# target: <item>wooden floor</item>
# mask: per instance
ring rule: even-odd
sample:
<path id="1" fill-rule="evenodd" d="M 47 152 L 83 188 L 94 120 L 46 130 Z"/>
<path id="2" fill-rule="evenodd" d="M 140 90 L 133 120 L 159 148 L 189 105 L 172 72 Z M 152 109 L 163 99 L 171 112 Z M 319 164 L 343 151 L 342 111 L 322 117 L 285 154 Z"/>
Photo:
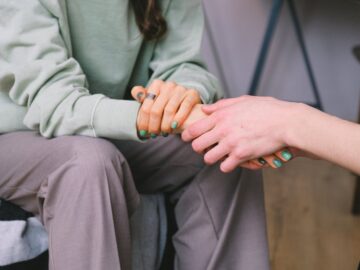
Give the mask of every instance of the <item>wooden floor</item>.
<path id="1" fill-rule="evenodd" d="M 360 217 L 351 216 L 351 207 L 354 193 L 355 177 L 347 171 L 323 161 L 311 161 L 303 159 L 298 159 L 289 164 L 284 168 L 277 171 L 267 169 L 264 174 L 265 178 L 265 190 L 269 241 L 272 270 L 356 270 L 360 260 Z"/>

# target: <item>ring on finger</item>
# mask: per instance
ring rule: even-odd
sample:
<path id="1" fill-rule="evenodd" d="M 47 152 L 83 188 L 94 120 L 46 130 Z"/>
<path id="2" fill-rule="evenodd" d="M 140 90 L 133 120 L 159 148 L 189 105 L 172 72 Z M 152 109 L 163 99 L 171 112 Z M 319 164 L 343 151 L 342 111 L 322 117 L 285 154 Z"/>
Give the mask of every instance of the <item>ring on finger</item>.
<path id="1" fill-rule="evenodd" d="M 156 94 L 151 93 L 147 93 L 146 95 L 146 99 L 148 99 L 155 100 L 157 96 Z"/>

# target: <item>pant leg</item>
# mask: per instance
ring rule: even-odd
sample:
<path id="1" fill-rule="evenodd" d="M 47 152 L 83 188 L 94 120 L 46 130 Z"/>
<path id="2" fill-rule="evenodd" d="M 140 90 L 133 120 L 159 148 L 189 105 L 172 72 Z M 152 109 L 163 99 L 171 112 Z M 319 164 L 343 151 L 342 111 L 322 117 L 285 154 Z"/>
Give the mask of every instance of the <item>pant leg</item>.
<path id="1" fill-rule="evenodd" d="M 219 165 L 207 166 L 202 162 L 202 157 L 193 152 L 190 145 L 184 143 L 176 136 L 171 136 L 165 139 L 161 138 L 142 144 L 134 142 L 115 142 L 128 161 L 133 173 L 137 187 L 142 193 L 161 191 L 171 194 L 172 199 L 176 201 L 175 212 L 178 229 L 172 240 L 176 251 L 175 270 L 206 270 L 267 270 L 269 266 L 263 191 L 261 173 L 238 169 L 229 174 L 222 173 L 219 169 Z"/>
<path id="2" fill-rule="evenodd" d="M 77 136 L 63 137 L 47 140 L 32 132 L 17 132 L 0 136 L 0 196 L 40 216 L 49 234 L 49 269 L 54 270 L 74 269 L 78 270 L 121 269 L 129 270 L 131 265 L 129 220 L 128 216 L 134 209 L 139 199 L 133 183 L 131 172 L 124 158 L 114 145 L 105 140 Z"/>

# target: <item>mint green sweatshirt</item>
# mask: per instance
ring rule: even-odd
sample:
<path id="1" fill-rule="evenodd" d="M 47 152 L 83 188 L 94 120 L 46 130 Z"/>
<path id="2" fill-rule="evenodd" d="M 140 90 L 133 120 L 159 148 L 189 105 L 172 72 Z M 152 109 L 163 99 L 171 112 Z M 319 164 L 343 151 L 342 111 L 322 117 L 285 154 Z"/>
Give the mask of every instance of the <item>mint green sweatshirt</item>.
<path id="1" fill-rule="evenodd" d="M 0 0 L 0 133 L 26 129 L 36 130 L 46 137 L 69 135 L 96 136 L 123 140 L 127 139 L 138 140 L 136 129 L 136 121 L 139 105 L 136 101 L 126 100 L 130 95 L 131 88 L 136 85 L 147 85 L 156 78 L 175 82 L 189 88 L 194 88 L 199 92 L 204 103 L 212 102 L 219 94 L 219 88 L 216 80 L 204 67 L 199 54 L 203 28 L 203 18 L 201 8 L 201 0 L 164 0 L 160 1 L 169 29 L 165 37 L 156 42 L 145 42 L 136 25 L 134 13 L 128 0 Z"/>

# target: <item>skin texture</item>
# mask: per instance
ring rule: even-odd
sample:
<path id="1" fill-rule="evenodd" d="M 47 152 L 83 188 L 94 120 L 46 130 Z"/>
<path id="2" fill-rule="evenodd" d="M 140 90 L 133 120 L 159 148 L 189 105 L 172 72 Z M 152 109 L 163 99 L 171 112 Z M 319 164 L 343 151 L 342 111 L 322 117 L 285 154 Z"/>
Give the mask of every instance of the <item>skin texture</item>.
<path id="1" fill-rule="evenodd" d="M 275 168 L 281 167 L 283 163 L 289 160 L 284 158 L 282 154 L 286 145 L 279 139 L 282 137 L 281 130 L 278 126 L 270 127 L 268 124 L 270 115 L 262 110 L 273 107 L 268 109 L 274 111 L 272 117 L 281 120 L 285 118 L 280 112 L 280 110 L 276 111 L 275 106 L 270 102 L 275 99 L 269 98 L 264 98 L 256 99 L 256 104 L 248 103 L 253 97 L 243 96 L 238 98 L 222 100 L 213 105 L 203 107 L 203 111 L 210 116 L 185 129 L 182 135 L 183 140 L 192 142 L 193 149 L 199 153 L 213 145 L 212 149 L 205 154 L 204 159 L 206 163 L 213 164 L 219 161 L 223 160 L 220 167 L 223 172 L 229 172 L 240 166 L 252 169 L 258 169 L 264 166 L 257 159 L 261 157 L 272 167 Z M 239 107 L 239 103 L 248 105 Z M 276 142 L 274 145 L 269 142 Z M 269 132 L 274 129 L 273 133 Z"/>
<path id="2" fill-rule="evenodd" d="M 360 163 L 357 158 L 360 151 L 360 125 L 337 118 L 303 104 L 287 102 L 268 97 L 261 97 L 243 96 L 238 98 L 223 100 L 211 105 L 201 107 L 209 116 L 187 127 L 182 134 L 183 141 L 192 141 L 193 149 L 199 152 L 215 144 L 217 145 L 206 153 L 204 158 L 209 163 L 213 163 L 219 160 L 225 159 L 221 164 L 221 169 L 225 172 L 229 172 L 241 164 L 256 157 L 266 156 L 270 153 L 276 153 L 285 147 L 289 147 L 294 157 L 301 156 L 318 159 L 325 159 L 360 174 Z"/>
<path id="3" fill-rule="evenodd" d="M 153 135 L 175 133 L 180 133 L 192 124 L 208 116 L 201 108 L 199 94 L 194 90 L 190 90 L 171 82 L 164 82 L 156 79 L 147 89 L 140 86 L 132 88 L 132 96 L 142 104 L 138 117 L 137 126 L 141 137 L 157 137 Z M 255 170 L 270 166 L 274 168 L 278 168 L 284 163 L 289 161 L 282 156 L 283 149 L 276 153 L 263 156 L 263 164 L 256 158 L 252 160 L 247 160 L 237 165 L 249 169 Z M 214 160 L 207 157 L 213 153 L 212 149 L 218 150 L 219 146 L 213 145 L 209 145 L 206 147 L 199 147 L 193 142 L 193 147 L 196 152 L 205 155 L 205 163 L 212 164 L 225 157 Z M 155 100 L 145 98 L 148 93 L 156 95 Z M 172 128 L 172 124 L 175 120 L 178 124 L 176 128 Z M 226 104 L 230 104 L 233 100 L 226 100 Z M 209 110 L 208 114 L 212 114 Z"/>
<path id="4" fill-rule="evenodd" d="M 146 89 L 140 86 L 134 87 L 131 92 L 133 97 L 142 103 L 138 116 L 137 127 L 141 135 L 145 134 L 145 132 L 154 135 L 159 135 L 160 133 L 167 134 L 172 133 L 174 129 L 183 125 L 184 122 L 187 118 L 196 104 L 200 104 L 201 101 L 199 93 L 193 89 L 187 89 L 173 82 L 165 82 L 160 80 L 156 80 Z M 155 99 L 145 98 L 148 93 L 156 95 Z"/>

